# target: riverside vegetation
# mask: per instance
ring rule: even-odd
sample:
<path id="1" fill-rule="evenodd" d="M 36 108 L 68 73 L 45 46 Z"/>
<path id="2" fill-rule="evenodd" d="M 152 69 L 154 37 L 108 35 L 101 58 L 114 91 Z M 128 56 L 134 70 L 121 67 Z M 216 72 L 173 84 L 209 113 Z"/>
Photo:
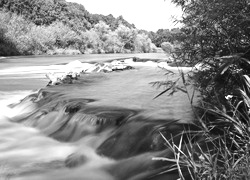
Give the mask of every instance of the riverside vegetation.
<path id="1" fill-rule="evenodd" d="M 47 54 L 51 55 L 56 54 L 80 54 L 113 53 L 141 53 L 156 52 L 158 47 L 165 41 L 174 42 L 178 34 L 181 34 L 180 29 L 165 30 L 161 29 L 155 33 L 142 30 L 136 29 L 135 25 L 128 22 L 121 16 L 115 18 L 111 14 L 107 16 L 96 14 L 92 14 L 87 11 L 84 6 L 76 3 L 67 2 L 64 0 L 37 0 L 1 0 L 0 5 L 0 55 L 4 56 L 13 55 L 32 55 Z"/>
<path id="2" fill-rule="evenodd" d="M 152 52 L 156 50 L 156 48 L 149 37 L 144 33 L 140 33 L 133 24 L 129 24 L 122 16 L 115 18 L 111 15 L 107 16 L 91 14 L 81 5 L 59 0 L 36 1 L 6 0 L 0 1 L 0 37 L 1 41 L 0 45 L 1 49 L 0 55 L 21 55 L 54 54 L 70 54 L 93 53 L 116 53 L 139 52 Z"/>
<path id="3" fill-rule="evenodd" d="M 187 86 L 192 84 L 200 94 L 201 99 L 198 106 L 192 105 L 196 116 L 196 124 L 201 129 L 195 131 L 189 128 L 180 134 L 180 139 L 178 143 L 171 143 L 170 139 L 165 139 L 168 147 L 174 152 L 175 156 L 171 159 L 164 157 L 155 158 L 155 160 L 174 162 L 174 165 L 170 166 L 168 170 L 161 173 L 178 172 L 180 179 L 250 179 L 250 155 L 250 116 L 250 36 L 249 29 L 250 25 L 249 21 L 250 17 L 250 0 L 218 0 L 214 1 L 206 0 L 171 0 L 183 9 L 183 17 L 181 21 L 184 25 L 182 29 L 185 35 L 180 46 L 172 50 L 172 54 L 178 66 L 182 64 L 193 66 L 198 63 L 201 70 L 186 74 L 180 71 L 180 79 L 182 86 L 175 81 L 169 81 L 163 84 L 168 87 L 159 95 L 180 90 L 188 94 L 191 103 L 192 103 L 194 92 L 187 91 Z M 185 137 L 188 137 L 188 142 L 183 141 Z M 159 82 L 158 85 L 164 85 Z"/>

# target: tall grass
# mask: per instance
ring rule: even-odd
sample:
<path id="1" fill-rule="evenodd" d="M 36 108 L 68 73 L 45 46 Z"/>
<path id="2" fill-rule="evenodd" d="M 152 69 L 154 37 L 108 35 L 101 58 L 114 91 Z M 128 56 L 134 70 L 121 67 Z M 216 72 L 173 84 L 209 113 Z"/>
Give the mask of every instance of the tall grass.
<path id="1" fill-rule="evenodd" d="M 200 127 L 201 131 L 197 132 L 193 132 L 192 130 L 185 130 L 179 135 L 181 136 L 180 140 L 176 145 L 171 139 L 167 139 L 163 136 L 168 148 L 171 149 L 174 154 L 174 158 L 169 159 L 168 157 L 157 157 L 153 159 L 156 160 L 174 162 L 174 164 L 166 171 L 160 173 L 178 172 L 180 179 L 191 179 L 195 180 L 202 179 L 207 180 L 223 179 L 227 180 L 244 179 L 250 179 L 250 104 L 250 87 L 249 66 L 242 66 L 241 61 L 246 62 L 242 64 L 250 64 L 247 59 L 238 59 L 238 61 L 232 60 L 221 64 L 216 76 L 211 76 L 206 87 L 210 88 L 205 94 L 198 105 L 192 105 L 196 116 L 196 125 Z M 171 81 L 166 85 L 171 86 L 159 95 L 160 96 L 169 91 L 174 88 L 178 88 L 182 91 L 187 93 L 187 85 L 184 72 L 180 70 L 180 77 L 176 80 L 181 80 L 184 85 L 180 87 L 176 82 L 171 84 Z M 223 79 L 226 73 L 228 81 L 224 81 L 224 84 L 220 84 L 216 87 L 217 83 L 223 83 L 220 81 L 218 82 L 218 77 L 223 76 Z M 224 90 L 219 92 L 214 92 L 214 88 L 220 88 Z M 188 137 L 188 141 L 183 141 L 183 136 Z M 221 99 L 222 96 L 225 96 L 226 101 Z M 210 97 L 209 91 L 213 93 Z M 188 97 L 193 97 L 190 93 Z M 188 98 L 192 101 L 193 101 L 193 98 Z M 197 81 L 193 83 L 193 85 L 198 82 Z M 206 72 L 204 70 L 203 76 Z M 199 71 L 200 75 L 203 73 Z M 240 63 L 241 67 L 238 66 Z"/>

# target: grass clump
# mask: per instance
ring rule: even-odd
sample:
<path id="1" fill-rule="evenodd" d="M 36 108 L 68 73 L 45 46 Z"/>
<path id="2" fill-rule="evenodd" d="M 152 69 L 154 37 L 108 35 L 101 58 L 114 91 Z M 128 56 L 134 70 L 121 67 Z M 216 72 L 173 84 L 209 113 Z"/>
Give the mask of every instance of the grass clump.
<path id="1" fill-rule="evenodd" d="M 173 152 L 175 158 L 161 157 L 154 158 L 154 160 L 168 161 L 174 164 L 161 173 L 178 172 L 180 179 L 202 179 L 206 180 L 223 179 L 227 180 L 244 179 L 250 179 L 250 116 L 250 79 L 248 70 L 249 66 L 242 66 L 250 62 L 246 59 L 237 58 L 237 62 L 235 59 L 220 64 L 217 72 L 209 77 L 205 75 L 212 71 L 211 67 L 205 70 L 185 73 L 180 69 L 180 76 L 177 81 L 158 83 L 167 86 L 166 90 L 161 93 L 157 97 L 169 92 L 170 95 L 178 90 L 187 93 L 193 108 L 196 117 L 195 124 L 200 127 L 200 131 L 184 130 L 178 143 L 173 143 L 173 140 L 167 139 L 163 136 L 168 148 Z M 200 100 L 197 106 L 193 104 L 194 93 L 189 94 L 188 89 L 189 84 L 197 88 L 200 93 Z M 188 137 L 188 141 L 183 141 L 183 137 Z M 207 80 L 205 84 L 204 79 Z M 186 80 L 187 76 L 189 80 Z"/>

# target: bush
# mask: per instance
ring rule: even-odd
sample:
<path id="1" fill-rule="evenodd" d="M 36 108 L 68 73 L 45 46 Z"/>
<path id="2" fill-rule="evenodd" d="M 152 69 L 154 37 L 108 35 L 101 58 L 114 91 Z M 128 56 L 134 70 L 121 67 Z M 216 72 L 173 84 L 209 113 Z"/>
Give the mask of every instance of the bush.
<path id="1" fill-rule="evenodd" d="M 51 32 L 55 39 L 56 40 L 55 45 L 58 48 L 65 48 L 72 47 L 76 49 L 80 48 L 79 47 L 78 43 L 80 43 L 81 39 L 76 33 L 67 26 L 65 25 L 61 22 L 55 22 L 46 28 Z"/>
<path id="2" fill-rule="evenodd" d="M 193 66 L 198 63 L 204 67 L 189 74 L 190 79 L 186 80 L 182 71 L 180 79 L 183 81 L 184 87 L 177 86 L 177 82 L 172 82 L 164 83 L 171 87 L 164 91 L 162 94 L 172 89 L 172 92 L 179 90 L 187 93 L 186 85 L 192 82 L 201 95 L 199 106 L 194 112 L 196 116 L 197 123 L 201 128 L 202 135 L 201 141 L 193 141 L 194 139 L 190 138 L 189 144 L 169 144 L 176 154 L 175 159 L 169 160 L 176 163 L 172 168 L 178 171 L 181 179 L 183 179 L 183 170 L 187 169 L 192 179 L 249 179 L 250 176 L 249 171 L 250 133 L 249 129 L 250 125 L 250 50 L 250 35 L 248 32 L 248 27 L 250 7 L 249 1 L 245 0 L 238 0 L 234 1 L 226 0 L 211 1 L 205 0 L 196 0 L 192 1 L 184 0 L 174 0 L 172 1 L 181 6 L 184 12 L 181 22 L 185 25 L 182 30 L 185 35 L 181 44 L 174 49 L 173 56 L 177 63 L 179 59 L 183 63 Z"/>
<path id="3" fill-rule="evenodd" d="M 9 54 L 8 52 L 6 53 L 10 55 L 27 54 L 31 54 L 32 46 L 29 44 L 31 40 L 28 36 L 27 38 L 27 33 L 32 26 L 33 24 L 26 21 L 21 17 L 20 17 L 15 14 L 1 12 L 0 18 L 1 30 L 2 35 L 1 36 L 3 39 L 2 43 L 7 46 L 3 49 L 6 49 L 5 52 L 10 50 Z M 10 49 L 14 48 L 13 49 L 13 50 Z"/>
<path id="4" fill-rule="evenodd" d="M 150 38 L 145 34 L 137 34 L 135 40 L 134 44 L 135 50 L 134 48 L 135 52 L 146 53 L 152 52 L 151 51 L 151 45 L 152 43 Z"/>
<path id="5" fill-rule="evenodd" d="M 161 45 L 161 47 L 164 51 L 165 52 L 168 54 L 171 54 L 172 53 L 174 49 L 172 44 L 168 42 L 163 42 Z"/>
<path id="6" fill-rule="evenodd" d="M 82 53 L 78 50 L 72 49 L 66 49 L 58 48 L 60 49 L 56 49 L 50 50 L 48 51 L 47 54 L 52 55 L 78 55 Z"/>
<path id="7" fill-rule="evenodd" d="M 109 34 L 107 34 L 106 38 L 107 38 L 104 45 L 104 49 L 106 53 L 119 53 L 123 51 L 121 51 L 123 46 L 116 32 L 109 32 Z"/>

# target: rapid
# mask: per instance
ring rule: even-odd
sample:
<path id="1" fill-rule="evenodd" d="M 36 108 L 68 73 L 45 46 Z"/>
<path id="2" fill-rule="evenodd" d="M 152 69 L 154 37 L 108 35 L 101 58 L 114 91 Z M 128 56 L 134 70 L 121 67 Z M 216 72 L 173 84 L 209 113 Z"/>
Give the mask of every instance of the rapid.
<path id="1" fill-rule="evenodd" d="M 178 178 L 177 174 L 160 174 L 169 163 L 151 159 L 155 157 L 172 156 L 164 141 L 163 135 L 167 138 L 173 137 L 182 131 L 185 124 L 192 122 L 193 114 L 187 95 L 181 92 L 177 92 L 171 96 L 163 95 L 158 98 L 153 98 L 163 91 L 163 87 L 157 88 L 152 86 L 152 82 L 166 80 L 166 71 L 152 63 L 143 63 L 135 65 L 134 69 L 107 73 L 98 73 L 84 74 L 72 84 L 63 84 L 55 86 L 44 86 L 48 82 L 41 78 L 47 70 L 61 68 L 62 64 L 53 67 L 45 65 L 30 66 L 28 71 L 20 75 L 16 69 L 0 69 L 0 79 L 8 79 L 11 71 L 14 78 L 23 76 L 22 82 L 29 83 L 31 88 L 40 87 L 36 89 L 14 88 L 10 90 L 3 86 L 0 92 L 0 174 L 1 178 L 20 180 L 81 180 L 143 180 L 148 179 L 157 180 Z M 35 67 L 39 70 L 32 74 L 29 74 Z M 168 67 L 173 71 L 178 72 L 176 68 Z M 32 77 L 37 77 L 32 82 Z M 36 81 L 38 84 L 31 84 Z M 27 77 L 31 82 L 27 82 Z"/>

